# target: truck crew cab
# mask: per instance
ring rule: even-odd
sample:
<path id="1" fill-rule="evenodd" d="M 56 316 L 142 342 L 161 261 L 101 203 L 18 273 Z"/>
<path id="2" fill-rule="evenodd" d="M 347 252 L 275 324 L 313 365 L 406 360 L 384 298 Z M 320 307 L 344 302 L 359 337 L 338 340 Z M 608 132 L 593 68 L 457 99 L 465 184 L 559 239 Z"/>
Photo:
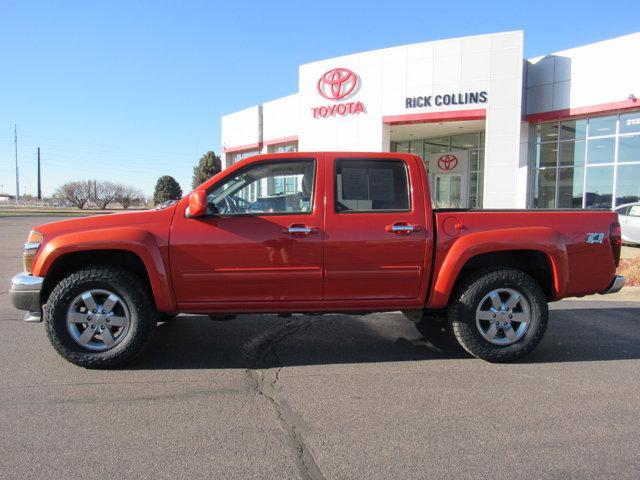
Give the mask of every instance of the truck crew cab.
<path id="1" fill-rule="evenodd" d="M 620 256 L 621 236 L 616 214 L 608 211 L 516 211 L 433 209 L 424 164 L 418 156 L 396 153 L 297 153 L 258 155 L 232 165 L 174 204 L 159 209 L 61 221 L 38 226 L 30 234 L 24 250 L 25 272 L 12 278 L 11 297 L 15 307 L 26 311 L 26 320 L 44 321 L 49 339 L 59 353 L 74 364 L 90 368 L 106 368 L 127 362 L 142 350 L 157 322 L 180 313 L 212 314 L 404 311 L 420 318 L 445 317 L 457 341 L 472 355 L 495 363 L 516 360 L 535 348 L 546 330 L 548 315 L 547 302 L 570 296 L 617 292 L 625 281 L 614 273 Z"/>

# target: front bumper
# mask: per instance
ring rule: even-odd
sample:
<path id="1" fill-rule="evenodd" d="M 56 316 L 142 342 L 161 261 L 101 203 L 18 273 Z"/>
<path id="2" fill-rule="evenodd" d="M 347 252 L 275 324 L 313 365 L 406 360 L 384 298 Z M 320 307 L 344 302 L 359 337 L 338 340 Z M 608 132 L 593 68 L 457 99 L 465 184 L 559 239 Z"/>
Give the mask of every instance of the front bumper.
<path id="1" fill-rule="evenodd" d="M 602 294 L 610 294 L 619 292 L 622 288 L 625 282 L 625 277 L 620 275 L 616 275 L 610 285 L 605 291 L 599 293 Z"/>
<path id="2" fill-rule="evenodd" d="M 17 309 L 27 311 L 24 318 L 25 321 L 34 322 L 38 322 L 42 320 L 41 312 L 40 295 L 44 279 L 41 277 L 30 275 L 26 273 L 20 273 L 12 278 L 9 292 L 12 304 Z"/>

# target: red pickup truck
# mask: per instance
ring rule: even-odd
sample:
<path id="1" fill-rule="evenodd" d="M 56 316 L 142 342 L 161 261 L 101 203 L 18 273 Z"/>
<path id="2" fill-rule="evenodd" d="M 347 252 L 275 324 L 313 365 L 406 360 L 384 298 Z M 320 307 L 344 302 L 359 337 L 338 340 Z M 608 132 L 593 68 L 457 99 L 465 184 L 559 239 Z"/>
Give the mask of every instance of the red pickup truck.
<path id="1" fill-rule="evenodd" d="M 47 334 L 55 349 L 66 359 L 83 367 L 104 368 L 127 362 L 142 350 L 156 324 L 181 312 L 217 315 L 244 313 L 357 313 L 401 310 L 418 319 L 445 318 L 455 339 L 472 355 L 492 362 L 510 361 L 527 354 L 539 343 L 547 327 L 548 302 L 571 296 L 617 292 L 625 281 L 614 273 L 620 257 L 621 237 L 616 213 L 608 211 L 541 211 L 433 209 L 424 164 L 416 155 L 393 153 L 324 153 L 265 154 L 241 161 L 207 181 L 185 198 L 156 210 L 73 219 L 37 226 L 30 234 L 24 249 L 24 272 L 12 279 L 11 296 L 15 308 L 26 310 L 25 320 L 45 321 Z"/>

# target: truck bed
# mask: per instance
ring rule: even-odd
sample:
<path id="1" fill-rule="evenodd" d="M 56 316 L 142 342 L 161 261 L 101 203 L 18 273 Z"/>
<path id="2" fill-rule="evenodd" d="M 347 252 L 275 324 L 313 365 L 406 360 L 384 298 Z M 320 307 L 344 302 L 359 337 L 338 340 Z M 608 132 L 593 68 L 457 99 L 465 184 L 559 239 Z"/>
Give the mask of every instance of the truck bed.
<path id="1" fill-rule="evenodd" d="M 594 210 L 572 209 L 559 210 L 435 209 L 434 214 L 436 237 L 436 247 L 434 263 L 434 278 L 448 269 L 447 263 L 457 256 L 456 250 L 466 257 L 481 255 L 486 251 L 499 252 L 543 251 L 545 259 L 553 273 L 553 283 L 550 287 L 550 300 L 571 296 L 578 296 L 604 290 L 608 287 L 615 272 L 614 254 L 609 238 L 610 229 L 617 221 L 617 214 L 607 210 Z M 437 286 L 431 301 L 437 299 Z"/>

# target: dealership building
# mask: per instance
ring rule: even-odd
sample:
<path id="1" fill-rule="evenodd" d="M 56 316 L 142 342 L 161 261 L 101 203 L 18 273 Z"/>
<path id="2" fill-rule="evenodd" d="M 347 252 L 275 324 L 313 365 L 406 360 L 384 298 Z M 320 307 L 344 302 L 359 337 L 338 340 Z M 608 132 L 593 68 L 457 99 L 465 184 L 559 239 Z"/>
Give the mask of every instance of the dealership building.
<path id="1" fill-rule="evenodd" d="M 421 156 L 428 170 L 433 200 L 442 207 L 503 208 L 570 208 L 609 207 L 640 200 L 640 32 L 530 59 L 523 58 L 524 32 L 514 31 L 413 44 L 363 52 L 300 65 L 297 93 L 223 116 L 221 138 L 224 167 L 253 154 L 291 151 L 345 151 L 408 152 Z"/>

